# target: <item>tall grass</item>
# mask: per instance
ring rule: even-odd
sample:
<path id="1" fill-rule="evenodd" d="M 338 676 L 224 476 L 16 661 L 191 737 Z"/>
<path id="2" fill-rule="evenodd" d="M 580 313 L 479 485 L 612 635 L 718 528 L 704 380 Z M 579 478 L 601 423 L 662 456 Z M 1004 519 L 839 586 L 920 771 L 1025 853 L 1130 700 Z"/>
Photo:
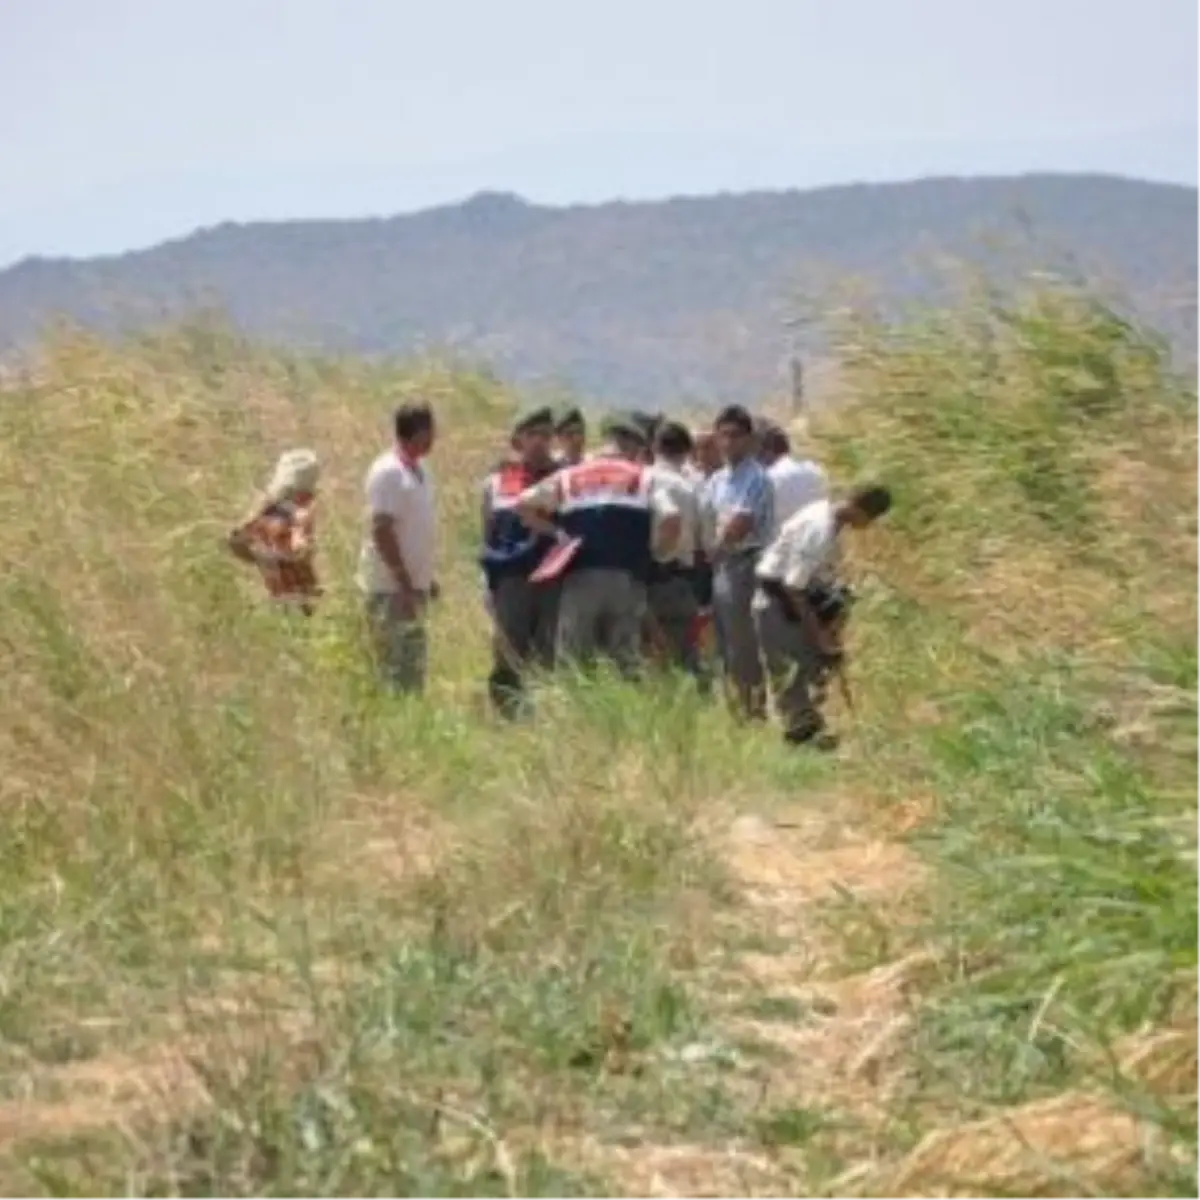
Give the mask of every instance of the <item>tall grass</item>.
<path id="1" fill-rule="evenodd" d="M 852 653 L 857 705 L 842 754 L 829 761 L 789 752 L 771 731 L 739 728 L 676 682 L 557 684 L 539 693 L 537 720 L 516 728 L 493 722 L 482 703 L 488 637 L 473 560 L 475 483 L 496 454 L 517 399 L 492 379 L 427 363 L 382 367 L 272 355 L 208 326 L 115 346 L 63 335 L 0 406 L 2 720 L 0 724 L 0 1189 L 69 1194 L 567 1194 L 666 1189 L 745 1193 L 869 1189 L 1164 1191 L 1194 1186 L 1195 1102 L 1195 392 L 1170 374 L 1158 343 L 1082 294 L 1043 280 L 1008 307 L 981 293 L 888 329 L 853 315 L 836 326 L 847 401 L 814 435 L 837 478 L 877 470 L 897 487 L 896 519 L 855 548 L 851 565 L 864 589 Z M 444 598 L 433 617 L 433 684 L 425 702 L 393 701 L 374 688 L 351 584 L 361 475 L 401 395 L 426 394 L 439 409 Z M 313 444 L 325 462 L 322 549 L 329 603 L 302 627 L 265 610 L 254 583 L 220 552 L 220 536 L 280 447 Z M 971 1124 L 1083 1094 L 1158 1131 L 1128 1162 L 1036 1142 L 1013 1165 L 998 1151 L 963 1151 Z M 919 950 L 926 961 L 871 1106 L 839 1092 L 822 1055 L 853 1033 L 841 978 L 872 978 Z M 906 842 L 932 867 L 916 889 L 891 897 L 865 846 Z M 761 846 L 729 840 L 738 814 L 762 819 Z M 783 982 L 756 993 L 751 976 L 769 961 Z M 827 1020 L 812 988 L 842 997 Z"/>

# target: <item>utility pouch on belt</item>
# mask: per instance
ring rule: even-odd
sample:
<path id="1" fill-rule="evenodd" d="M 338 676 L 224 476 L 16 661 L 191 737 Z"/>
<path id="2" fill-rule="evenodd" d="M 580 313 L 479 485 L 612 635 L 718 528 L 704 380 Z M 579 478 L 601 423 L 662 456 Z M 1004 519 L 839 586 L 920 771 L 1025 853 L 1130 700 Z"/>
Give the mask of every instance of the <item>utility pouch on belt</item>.
<path id="1" fill-rule="evenodd" d="M 848 585 L 837 583 L 813 582 L 804 591 L 805 599 L 822 626 L 832 624 L 848 612 L 855 599 L 852 589 Z M 787 619 L 794 622 L 800 622 L 800 616 L 787 589 L 778 580 L 760 580 L 760 586 L 764 593 L 779 603 Z"/>

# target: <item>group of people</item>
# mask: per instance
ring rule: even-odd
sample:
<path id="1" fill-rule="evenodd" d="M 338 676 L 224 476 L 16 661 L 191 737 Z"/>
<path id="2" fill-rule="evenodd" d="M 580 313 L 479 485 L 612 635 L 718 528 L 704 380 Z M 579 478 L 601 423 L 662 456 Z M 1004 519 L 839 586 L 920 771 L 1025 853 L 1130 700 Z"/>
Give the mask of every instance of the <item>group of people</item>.
<path id="1" fill-rule="evenodd" d="M 889 511 L 891 496 L 884 486 L 864 486 L 835 501 L 819 464 L 793 454 L 786 431 L 731 404 L 704 430 L 639 411 L 609 415 L 593 448 L 583 412 L 533 408 L 515 419 L 508 448 L 483 482 L 480 517 L 483 600 L 494 630 L 488 693 L 498 713 L 511 718 L 527 709 L 531 675 L 570 666 L 584 670 L 605 657 L 627 678 L 638 678 L 650 663 L 689 674 L 706 694 L 718 672 L 734 710 L 749 719 L 764 719 L 772 697 L 787 742 L 832 745 L 820 708 L 829 682 L 842 663 L 844 627 L 852 596 L 839 577 L 839 540 L 843 530 L 863 527 Z M 411 403 L 394 413 L 394 444 L 376 458 L 365 476 L 366 522 L 357 575 L 377 664 L 386 683 L 400 692 L 420 692 L 427 676 L 427 607 L 437 599 L 435 489 L 429 459 L 436 437 L 436 419 L 429 405 Z M 263 498 L 228 539 L 233 553 L 260 566 L 272 596 L 309 613 L 320 591 L 313 565 L 313 511 L 320 468 L 312 451 L 283 454 Z M 705 652 L 704 630 L 712 626 L 716 661 Z"/>

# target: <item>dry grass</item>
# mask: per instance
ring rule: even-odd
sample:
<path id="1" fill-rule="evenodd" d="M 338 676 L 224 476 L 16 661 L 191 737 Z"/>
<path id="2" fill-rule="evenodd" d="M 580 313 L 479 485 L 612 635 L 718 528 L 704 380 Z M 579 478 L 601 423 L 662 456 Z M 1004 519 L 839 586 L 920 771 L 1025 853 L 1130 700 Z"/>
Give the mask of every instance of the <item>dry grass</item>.
<path id="1" fill-rule="evenodd" d="M 769 730 L 745 730 L 668 680 L 632 693 L 613 681 L 546 688 L 534 723 L 500 727 L 481 706 L 487 642 L 472 556 L 475 481 L 495 455 L 514 398 L 485 377 L 431 363 L 396 368 L 285 359 L 203 326 L 116 349 L 81 337 L 48 345 L 28 380 L 5 394 L 0 445 L 3 706 L 0 718 L 0 1191 L 145 1194 L 801 1194 L 832 1189 L 1129 1193 L 1190 1186 L 1182 1161 L 1195 1136 L 1194 812 L 1195 416 L 1191 396 L 1165 374 L 1149 343 L 1074 293 L 1045 288 L 1006 314 L 969 297 L 961 310 L 885 331 L 859 321 L 842 330 L 838 374 L 849 407 L 815 416 L 810 433 L 840 479 L 876 468 L 897 486 L 896 520 L 855 547 L 851 566 L 864 590 L 851 664 L 858 702 L 840 754 L 823 760 L 787 751 Z M 433 683 L 426 703 L 391 702 L 373 687 L 351 585 L 361 474 L 401 394 L 426 394 L 439 407 L 445 599 L 433 617 Z M 302 630 L 264 611 L 254 583 L 221 555 L 219 537 L 286 443 L 317 446 L 327 468 L 322 533 L 329 604 Z"/>

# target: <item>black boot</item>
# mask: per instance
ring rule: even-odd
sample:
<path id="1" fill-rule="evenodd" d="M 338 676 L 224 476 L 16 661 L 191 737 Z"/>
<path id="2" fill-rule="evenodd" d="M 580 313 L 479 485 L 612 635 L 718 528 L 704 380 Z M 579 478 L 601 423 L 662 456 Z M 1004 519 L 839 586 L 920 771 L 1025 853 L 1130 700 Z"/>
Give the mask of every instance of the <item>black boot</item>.
<path id="1" fill-rule="evenodd" d="M 823 719 L 817 715 L 810 720 L 786 730 L 784 734 L 785 743 L 795 746 L 805 746 L 821 750 L 831 750 L 837 747 L 838 739 L 836 735 L 827 730 Z"/>
<path id="2" fill-rule="evenodd" d="M 494 668 L 488 680 L 488 689 L 491 702 L 498 714 L 509 720 L 516 719 L 525 713 L 526 699 L 522 682 L 516 671 L 506 665 Z"/>

